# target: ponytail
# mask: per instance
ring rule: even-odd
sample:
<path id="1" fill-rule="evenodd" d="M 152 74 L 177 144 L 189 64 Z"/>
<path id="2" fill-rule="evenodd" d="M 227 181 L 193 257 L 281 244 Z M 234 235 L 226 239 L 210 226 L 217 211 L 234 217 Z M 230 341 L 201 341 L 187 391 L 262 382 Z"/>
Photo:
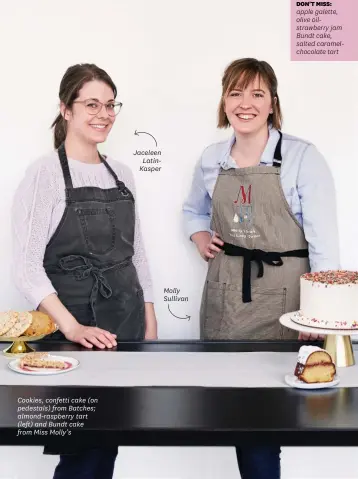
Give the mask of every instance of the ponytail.
<path id="1" fill-rule="evenodd" d="M 112 89 L 115 97 L 117 94 L 117 89 L 112 80 L 106 72 L 95 65 L 85 63 L 87 64 L 77 64 L 68 68 L 61 81 L 59 92 L 59 100 L 67 109 L 71 110 L 74 101 L 78 96 L 80 91 L 85 83 L 95 80 L 104 82 Z M 53 136 L 54 146 L 57 150 L 61 144 L 65 141 L 67 134 L 67 121 L 60 115 L 60 112 L 50 127 L 54 129 Z"/>
<path id="2" fill-rule="evenodd" d="M 51 126 L 54 130 L 54 145 L 55 149 L 58 149 L 61 144 L 65 141 L 67 132 L 67 126 L 66 121 L 60 113 L 56 118 Z"/>

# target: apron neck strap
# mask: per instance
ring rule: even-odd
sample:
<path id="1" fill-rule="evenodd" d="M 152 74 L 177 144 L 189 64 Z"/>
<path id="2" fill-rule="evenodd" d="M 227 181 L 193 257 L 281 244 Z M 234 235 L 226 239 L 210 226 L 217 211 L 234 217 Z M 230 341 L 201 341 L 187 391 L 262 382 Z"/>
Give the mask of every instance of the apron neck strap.
<path id="1" fill-rule="evenodd" d="M 67 155 L 65 149 L 64 143 L 62 143 L 58 149 L 58 153 L 60 161 L 61 166 L 63 173 L 66 189 L 72 189 L 73 185 L 68 162 Z"/>
<path id="2" fill-rule="evenodd" d="M 125 184 L 123 182 L 118 179 L 118 177 L 114 171 L 110 166 L 106 160 L 105 158 L 100 155 L 99 155 L 101 160 L 107 169 L 114 179 L 117 187 L 119 190 L 123 190 L 125 188 Z"/>
<path id="3" fill-rule="evenodd" d="M 73 184 L 69 168 L 68 160 L 67 155 L 65 149 L 64 143 L 62 143 L 58 149 L 58 153 L 63 174 L 66 188 L 71 189 L 73 188 Z M 116 174 L 107 162 L 103 156 L 99 155 L 101 161 L 105 166 L 114 179 L 117 187 L 120 190 L 124 189 L 125 187 L 124 183 L 119 180 Z"/>
<path id="4" fill-rule="evenodd" d="M 274 154 L 273 165 L 275 167 L 276 167 L 280 168 L 282 163 L 281 144 L 282 146 L 282 135 L 281 131 L 278 131 L 279 135 L 279 139 L 276 146 Z"/>

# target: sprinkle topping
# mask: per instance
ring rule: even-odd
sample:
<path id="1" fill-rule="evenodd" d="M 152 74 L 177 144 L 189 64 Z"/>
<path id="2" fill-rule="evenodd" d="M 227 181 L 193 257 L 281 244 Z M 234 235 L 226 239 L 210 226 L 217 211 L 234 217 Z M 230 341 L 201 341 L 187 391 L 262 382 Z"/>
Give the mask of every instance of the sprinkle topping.
<path id="1" fill-rule="evenodd" d="M 348 283 L 358 284 L 358 271 L 336 270 L 330 270 L 328 271 L 314 272 L 303 274 L 301 278 L 316 282 L 328 284 L 350 284 Z"/>

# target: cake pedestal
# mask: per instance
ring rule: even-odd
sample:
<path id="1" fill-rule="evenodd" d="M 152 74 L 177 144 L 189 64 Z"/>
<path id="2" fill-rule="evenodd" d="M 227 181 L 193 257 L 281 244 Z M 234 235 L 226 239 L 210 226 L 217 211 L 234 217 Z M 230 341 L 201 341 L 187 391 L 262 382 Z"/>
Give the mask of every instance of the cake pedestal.
<path id="1" fill-rule="evenodd" d="M 337 367 L 341 367 L 350 366 L 355 364 L 354 355 L 351 338 L 349 335 L 335 335 L 331 334 L 326 336 L 323 347 L 330 353 Z"/>
<path id="2" fill-rule="evenodd" d="M 336 330 L 304 326 L 292 320 L 293 315 L 298 312 L 292 312 L 282 315 L 279 322 L 284 326 L 297 331 L 305 333 L 319 334 L 326 336 L 323 346 L 331 356 L 337 368 L 338 367 L 346 367 L 354 365 L 355 361 L 351 338 L 351 334 L 358 334 L 357 330 Z"/>

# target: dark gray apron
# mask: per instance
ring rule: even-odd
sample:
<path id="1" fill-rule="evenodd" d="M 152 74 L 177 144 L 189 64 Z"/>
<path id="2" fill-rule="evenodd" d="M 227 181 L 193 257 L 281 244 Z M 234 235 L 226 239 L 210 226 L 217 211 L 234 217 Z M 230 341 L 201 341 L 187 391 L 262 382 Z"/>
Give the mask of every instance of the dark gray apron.
<path id="1" fill-rule="evenodd" d="M 118 178 L 102 156 L 101 160 L 115 180 L 116 187 L 109 189 L 103 189 L 93 186 L 74 188 L 71 177 L 64 145 L 61 145 L 58 151 L 66 188 L 66 208 L 56 231 L 47 246 L 44 257 L 44 268 L 65 307 L 72 313 L 79 323 L 88 326 L 96 326 L 116 334 L 118 340 L 140 340 L 144 338 L 145 320 L 143 293 L 132 258 L 134 253 L 135 213 L 134 199 L 132 194 Z M 58 331 L 46 339 L 65 339 L 62 333 Z"/>
<path id="2" fill-rule="evenodd" d="M 101 160 L 115 180 L 116 188 L 102 189 L 95 187 L 73 187 L 64 145 L 58 150 L 66 188 L 66 207 L 62 218 L 52 238 L 47 246 L 44 257 L 44 268 L 58 294 L 59 299 L 81 324 L 89 326 L 96 326 L 117 334 L 117 340 L 143 340 L 145 331 L 145 312 L 143 294 L 132 259 L 134 253 L 135 213 L 134 199 L 132 194 L 101 156 Z M 81 448 L 66 448 L 65 440 L 61 452 L 45 445 L 44 454 L 62 454 L 79 452 Z M 58 331 L 45 338 L 50 340 L 66 338 Z"/>

